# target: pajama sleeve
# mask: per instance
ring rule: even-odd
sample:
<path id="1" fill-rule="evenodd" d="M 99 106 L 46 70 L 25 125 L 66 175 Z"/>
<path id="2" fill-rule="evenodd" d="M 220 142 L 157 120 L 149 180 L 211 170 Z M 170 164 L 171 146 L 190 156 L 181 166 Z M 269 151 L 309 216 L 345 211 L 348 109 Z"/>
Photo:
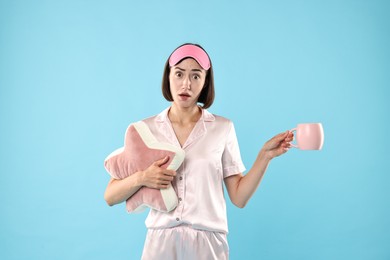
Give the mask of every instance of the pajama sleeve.
<path id="1" fill-rule="evenodd" d="M 236 134 L 234 126 L 232 122 L 229 122 L 229 128 L 226 140 L 224 151 L 222 157 L 223 176 L 224 178 L 241 173 L 245 171 L 245 167 L 242 161 Z"/>

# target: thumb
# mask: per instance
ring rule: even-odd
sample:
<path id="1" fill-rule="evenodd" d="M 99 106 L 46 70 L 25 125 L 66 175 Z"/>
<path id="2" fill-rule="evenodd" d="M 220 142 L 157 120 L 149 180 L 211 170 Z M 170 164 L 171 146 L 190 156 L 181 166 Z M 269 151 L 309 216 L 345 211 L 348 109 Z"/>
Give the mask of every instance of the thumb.
<path id="1" fill-rule="evenodd" d="M 159 160 L 154 162 L 154 165 L 159 167 L 163 165 L 168 161 L 169 157 L 170 156 L 165 156 L 165 157 Z"/>
<path id="2" fill-rule="evenodd" d="M 284 140 L 287 136 L 289 132 L 290 131 L 286 131 L 286 132 L 281 133 L 275 136 L 275 140 L 280 141 Z"/>

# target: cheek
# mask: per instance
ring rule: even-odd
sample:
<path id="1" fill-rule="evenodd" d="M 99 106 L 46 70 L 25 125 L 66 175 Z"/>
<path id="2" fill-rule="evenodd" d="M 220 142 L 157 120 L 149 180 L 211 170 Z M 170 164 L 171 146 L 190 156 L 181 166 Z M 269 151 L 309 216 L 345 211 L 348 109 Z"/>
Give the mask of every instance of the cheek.
<path id="1" fill-rule="evenodd" d="M 176 94 L 175 88 L 172 83 L 171 81 L 170 84 L 170 91 L 172 96 L 174 96 L 175 92 Z"/>
<path id="2" fill-rule="evenodd" d="M 196 89 L 198 90 L 196 90 L 198 94 L 199 95 L 203 89 L 205 85 L 205 81 L 201 81 L 203 82 L 199 82 L 199 84 L 197 84 Z"/>
<path id="3" fill-rule="evenodd" d="M 177 80 L 174 80 L 176 79 L 170 77 L 169 80 L 171 93 L 172 91 L 174 92 L 177 88 L 178 84 Z"/>

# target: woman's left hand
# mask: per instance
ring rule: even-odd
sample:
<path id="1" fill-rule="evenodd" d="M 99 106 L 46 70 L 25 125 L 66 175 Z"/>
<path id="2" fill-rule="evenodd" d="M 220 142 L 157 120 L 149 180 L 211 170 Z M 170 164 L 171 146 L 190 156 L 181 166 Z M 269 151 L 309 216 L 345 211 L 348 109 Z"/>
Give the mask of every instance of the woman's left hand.
<path id="1" fill-rule="evenodd" d="M 262 149 L 262 151 L 266 157 L 266 158 L 270 160 L 283 154 L 287 152 L 291 146 L 291 140 L 292 142 L 294 136 L 292 132 L 288 131 L 286 131 L 286 132 L 278 134 L 265 143 Z"/>

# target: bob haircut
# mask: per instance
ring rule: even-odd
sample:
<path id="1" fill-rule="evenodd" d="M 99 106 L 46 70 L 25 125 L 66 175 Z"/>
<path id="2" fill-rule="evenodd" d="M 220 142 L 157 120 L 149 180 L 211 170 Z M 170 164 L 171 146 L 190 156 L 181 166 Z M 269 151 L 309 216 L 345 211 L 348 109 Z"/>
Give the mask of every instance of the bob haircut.
<path id="1" fill-rule="evenodd" d="M 206 76 L 205 83 L 202 90 L 200 94 L 197 102 L 203 104 L 202 108 L 205 109 L 209 108 L 213 104 L 215 96 L 214 83 L 213 68 L 210 57 L 210 67 L 207 71 Z M 169 76 L 171 68 L 169 64 L 169 58 L 168 56 L 164 69 L 162 81 L 162 92 L 164 97 L 167 101 L 172 102 L 173 100 L 170 88 Z M 198 44 L 187 43 L 177 47 L 179 48 L 184 45 L 193 45 L 202 48 L 206 53 L 208 55 L 206 51 Z M 186 57 L 177 63 L 179 63 L 185 59 L 189 58 L 191 57 Z"/>

